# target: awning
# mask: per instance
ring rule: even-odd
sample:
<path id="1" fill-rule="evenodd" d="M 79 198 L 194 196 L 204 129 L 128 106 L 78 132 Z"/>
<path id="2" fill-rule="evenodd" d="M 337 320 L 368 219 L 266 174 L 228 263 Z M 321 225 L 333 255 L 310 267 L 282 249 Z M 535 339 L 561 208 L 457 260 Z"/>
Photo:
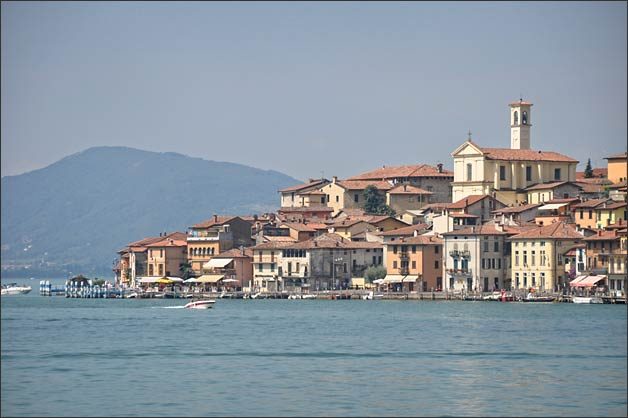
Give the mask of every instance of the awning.
<path id="1" fill-rule="evenodd" d="M 403 280 L 404 283 L 415 282 L 418 280 L 418 276 L 406 276 Z"/>
<path id="2" fill-rule="evenodd" d="M 570 287 L 593 287 L 599 282 L 606 279 L 608 277 L 605 275 L 596 275 L 594 276 L 580 276 L 570 282 Z"/>
<path id="3" fill-rule="evenodd" d="M 193 277 L 185 280 L 184 279 L 184 283 L 196 283 L 197 281 L 197 279 Z"/>
<path id="4" fill-rule="evenodd" d="M 183 282 L 183 279 L 176 277 L 171 277 L 167 276 L 169 277 L 140 277 L 139 279 L 139 283 L 160 283 L 165 284 L 179 282 Z"/>
<path id="5" fill-rule="evenodd" d="M 566 205 L 568 205 L 568 203 L 554 203 L 550 204 L 546 204 L 542 206 L 539 207 L 538 210 L 553 210 L 557 209 Z"/>
<path id="6" fill-rule="evenodd" d="M 199 277 L 196 280 L 197 283 L 216 283 L 225 277 L 223 276 L 225 275 L 203 275 Z"/>
<path id="7" fill-rule="evenodd" d="M 404 281 L 402 280 L 408 276 L 406 275 L 388 275 L 383 279 L 383 283 L 387 284 L 390 283 L 401 283 Z"/>
<path id="8" fill-rule="evenodd" d="M 203 268 L 207 269 L 214 268 L 223 268 L 227 265 L 233 261 L 233 259 L 231 258 L 214 258 L 203 264 Z"/>

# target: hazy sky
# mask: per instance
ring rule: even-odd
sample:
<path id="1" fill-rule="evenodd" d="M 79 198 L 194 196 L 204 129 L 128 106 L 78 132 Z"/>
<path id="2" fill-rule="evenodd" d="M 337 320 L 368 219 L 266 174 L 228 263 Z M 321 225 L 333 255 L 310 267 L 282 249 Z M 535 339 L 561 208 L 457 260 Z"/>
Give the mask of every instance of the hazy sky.
<path id="1" fill-rule="evenodd" d="M 531 148 L 558 151 L 581 161 L 580 170 L 590 156 L 594 166 L 606 166 L 605 156 L 627 149 L 627 2 L 481 2 L 337 2 L 218 3 L 214 2 L 1 2 L 1 166 L 2 176 L 22 173 L 51 164 L 65 156 L 98 145 L 121 145 L 153 151 L 172 151 L 205 159 L 235 162 L 266 169 L 275 169 L 300 179 L 337 175 L 341 178 L 386 165 L 442 162 L 452 168 L 451 152 L 467 138 L 467 130 L 480 146 L 510 147 L 508 103 L 521 97 L 532 102 Z"/>

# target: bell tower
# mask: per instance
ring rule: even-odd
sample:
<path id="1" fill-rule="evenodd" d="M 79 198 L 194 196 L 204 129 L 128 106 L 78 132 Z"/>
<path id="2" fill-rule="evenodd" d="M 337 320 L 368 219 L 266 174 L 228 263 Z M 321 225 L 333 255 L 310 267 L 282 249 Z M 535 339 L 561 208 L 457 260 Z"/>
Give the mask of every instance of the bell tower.
<path id="1" fill-rule="evenodd" d="M 511 141 L 511 149 L 530 149 L 530 137 L 531 117 L 531 109 L 532 103 L 526 102 L 521 99 L 517 102 L 509 103 L 510 111 Z"/>

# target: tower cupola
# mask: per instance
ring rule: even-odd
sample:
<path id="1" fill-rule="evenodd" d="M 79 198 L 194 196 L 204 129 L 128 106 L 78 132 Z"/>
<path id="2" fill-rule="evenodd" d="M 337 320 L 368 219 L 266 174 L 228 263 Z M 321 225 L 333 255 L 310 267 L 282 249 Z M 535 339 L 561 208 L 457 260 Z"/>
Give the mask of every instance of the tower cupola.
<path id="1" fill-rule="evenodd" d="M 509 104 L 510 110 L 511 142 L 511 149 L 530 149 L 530 137 L 531 117 L 531 109 L 532 103 L 523 101 L 521 98 L 520 100 Z"/>

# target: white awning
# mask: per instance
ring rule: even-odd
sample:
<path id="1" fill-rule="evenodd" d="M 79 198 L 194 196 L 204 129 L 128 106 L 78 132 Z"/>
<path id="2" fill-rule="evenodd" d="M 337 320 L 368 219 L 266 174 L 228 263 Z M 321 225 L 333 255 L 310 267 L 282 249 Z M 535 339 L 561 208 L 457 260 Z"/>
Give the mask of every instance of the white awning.
<path id="1" fill-rule="evenodd" d="M 418 276 L 406 276 L 403 280 L 404 283 L 412 282 L 416 282 L 418 280 Z"/>
<path id="2" fill-rule="evenodd" d="M 538 210 L 553 210 L 557 209 L 566 205 L 568 205 L 568 203 L 553 203 L 549 204 L 546 204 L 542 206 L 539 207 Z"/>
<path id="3" fill-rule="evenodd" d="M 207 269 L 216 268 L 223 268 L 231 262 L 234 260 L 231 258 L 213 258 L 203 265 L 203 268 Z"/>
<path id="4" fill-rule="evenodd" d="M 383 283 L 387 283 L 385 284 L 392 283 L 400 283 L 404 281 L 402 280 L 408 276 L 406 275 L 387 275 L 384 279 Z"/>

